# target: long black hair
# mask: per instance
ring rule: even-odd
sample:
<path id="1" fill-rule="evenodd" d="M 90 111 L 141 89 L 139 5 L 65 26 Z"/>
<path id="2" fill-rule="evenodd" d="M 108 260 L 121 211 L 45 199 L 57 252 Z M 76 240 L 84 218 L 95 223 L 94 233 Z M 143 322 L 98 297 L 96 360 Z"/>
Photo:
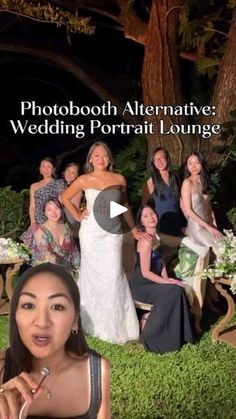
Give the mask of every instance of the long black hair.
<path id="1" fill-rule="evenodd" d="M 139 232 L 145 232 L 145 228 L 142 223 L 141 220 L 143 212 L 143 211 L 145 208 L 149 208 L 156 214 L 157 218 L 158 221 L 159 219 L 159 217 L 152 205 L 148 204 L 144 204 L 140 206 L 137 212 L 136 219 L 136 226 Z"/>
<path id="2" fill-rule="evenodd" d="M 54 197 L 50 197 L 44 202 L 43 207 L 43 211 L 46 218 L 48 218 L 47 217 L 45 213 L 46 211 L 46 207 L 49 202 L 55 203 L 54 204 L 57 208 L 61 210 L 61 215 L 60 219 L 64 224 L 66 220 L 64 207 L 63 206 L 59 200 L 58 198 Z"/>
<path id="3" fill-rule="evenodd" d="M 177 200 L 179 199 L 180 195 L 180 190 L 177 178 L 175 174 L 173 173 L 171 164 L 171 160 L 169 152 L 164 148 L 160 147 L 156 147 L 158 148 L 155 148 L 152 155 L 151 164 L 151 175 L 154 187 L 154 192 L 161 200 L 165 200 L 165 196 L 164 192 L 166 187 L 166 185 L 162 178 L 160 174 L 160 171 L 156 168 L 154 160 L 156 153 L 160 151 L 163 151 L 165 155 L 167 161 L 167 165 L 169 176 L 169 184 L 172 189 L 173 190 Z"/>
<path id="4" fill-rule="evenodd" d="M 188 169 L 188 159 L 192 156 L 196 156 L 200 163 L 202 168 L 201 170 L 201 174 L 200 174 L 202 182 L 202 192 L 203 194 L 207 194 L 209 187 L 209 176 L 208 174 L 206 161 L 202 153 L 197 151 L 194 151 L 188 155 L 185 161 L 184 170 L 184 179 L 185 179 L 191 176 L 191 174 Z"/>
<path id="5" fill-rule="evenodd" d="M 6 353 L 4 373 L 4 382 L 24 371 L 29 372 L 32 370 L 32 355 L 22 341 L 20 336 L 16 319 L 16 313 L 18 306 L 21 293 L 23 288 L 31 278 L 39 274 L 43 273 L 47 274 L 48 273 L 57 277 L 59 281 L 61 281 L 68 291 L 72 300 L 75 311 L 78 315 L 78 325 L 77 323 L 78 334 L 73 334 L 71 333 L 65 345 L 65 350 L 68 352 L 72 352 L 78 355 L 82 355 L 89 351 L 89 348 L 86 342 L 83 331 L 79 314 L 80 312 L 80 297 L 77 285 L 71 274 L 62 267 L 61 266 L 49 263 L 43 263 L 26 270 L 17 281 L 11 302 L 10 315 L 10 346 Z"/>

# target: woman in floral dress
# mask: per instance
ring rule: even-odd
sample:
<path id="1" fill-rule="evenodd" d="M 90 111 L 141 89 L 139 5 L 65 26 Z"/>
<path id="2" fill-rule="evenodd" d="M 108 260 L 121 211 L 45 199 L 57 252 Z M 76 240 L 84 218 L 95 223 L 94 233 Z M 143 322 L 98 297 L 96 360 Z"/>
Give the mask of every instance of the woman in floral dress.
<path id="1" fill-rule="evenodd" d="M 47 262 L 55 263 L 63 266 L 75 272 L 79 267 L 80 260 L 79 253 L 74 241 L 70 230 L 68 226 L 64 221 L 64 214 L 62 206 L 58 199 L 54 198 L 50 198 L 46 203 L 44 213 L 45 211 L 46 220 L 43 224 L 37 225 L 27 230 L 21 237 L 25 244 L 27 244 L 32 254 L 32 266 L 36 265 L 40 263 Z"/>

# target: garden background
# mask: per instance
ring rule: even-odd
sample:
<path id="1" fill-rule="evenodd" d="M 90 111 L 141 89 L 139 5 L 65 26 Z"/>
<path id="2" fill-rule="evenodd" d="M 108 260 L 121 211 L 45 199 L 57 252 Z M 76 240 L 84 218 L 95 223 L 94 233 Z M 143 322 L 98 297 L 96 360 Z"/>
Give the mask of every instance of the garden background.
<path id="1" fill-rule="evenodd" d="M 0 159 L 0 236 L 17 239 L 27 225 L 28 188 L 31 183 L 37 180 L 39 160 L 47 155 L 57 158 L 58 175 L 69 161 L 76 160 L 82 165 L 89 147 L 95 140 L 107 141 L 115 155 L 116 167 L 127 177 L 130 199 L 134 212 L 139 204 L 142 187 L 148 174 L 147 163 L 154 147 L 163 145 L 170 151 L 175 168 L 181 175 L 183 162 L 187 154 L 194 149 L 202 150 L 207 157 L 211 176 L 211 196 L 220 228 L 236 228 L 235 168 L 236 144 L 236 0 L 208 0 L 201 2 L 194 0 L 41 0 L 0 0 L 0 88 L 1 92 Z M 162 418 L 236 418 L 235 401 L 236 382 L 235 378 L 236 350 L 222 343 L 212 344 L 209 327 L 216 319 L 205 313 L 204 335 L 197 345 L 184 347 L 180 352 L 161 356 L 145 352 L 139 344 L 133 343 L 120 347 L 89 338 L 90 345 L 112 360 L 113 418 L 137 418 L 155 419 Z M 68 135 L 33 135 L 14 134 L 9 121 L 20 118 L 20 104 L 22 100 L 35 101 L 41 105 L 66 104 L 70 99 L 79 105 L 98 106 L 109 100 L 121 110 L 127 100 L 152 105 L 161 104 L 180 105 L 191 101 L 198 106 L 210 104 L 216 106 L 216 115 L 206 121 L 184 116 L 164 123 L 222 123 L 222 135 L 204 141 L 200 136 L 162 136 L 158 134 L 145 137 L 131 135 L 93 136 L 88 132 L 82 141 Z M 119 116 L 109 119 L 109 123 L 143 124 L 143 119 L 137 116 Z M 7 344 L 7 317 L 0 317 L 0 345 L 3 349 Z M 159 119 L 154 116 L 146 119 L 158 125 Z M 30 122 L 39 124 L 43 119 L 31 117 Z M 81 117 L 78 122 L 86 124 L 86 118 Z M 71 117 L 65 117 L 65 123 L 71 123 Z"/>

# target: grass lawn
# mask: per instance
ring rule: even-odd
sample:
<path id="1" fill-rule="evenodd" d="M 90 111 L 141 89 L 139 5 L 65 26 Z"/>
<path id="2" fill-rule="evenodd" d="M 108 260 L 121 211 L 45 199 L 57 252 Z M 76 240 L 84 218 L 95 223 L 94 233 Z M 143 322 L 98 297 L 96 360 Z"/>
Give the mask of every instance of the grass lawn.
<path id="1" fill-rule="evenodd" d="M 113 419 L 201 419 L 236 419 L 236 349 L 224 343 L 211 343 L 211 332 L 208 330 L 196 345 L 187 345 L 178 352 L 161 355 L 145 352 L 142 346 L 137 343 L 131 343 L 121 346 L 109 344 L 94 338 L 88 338 L 89 345 L 112 361 L 112 405 Z M 3 315 L 0 319 L 0 347 L 5 348 L 7 344 L 7 326 L 8 318 Z"/>

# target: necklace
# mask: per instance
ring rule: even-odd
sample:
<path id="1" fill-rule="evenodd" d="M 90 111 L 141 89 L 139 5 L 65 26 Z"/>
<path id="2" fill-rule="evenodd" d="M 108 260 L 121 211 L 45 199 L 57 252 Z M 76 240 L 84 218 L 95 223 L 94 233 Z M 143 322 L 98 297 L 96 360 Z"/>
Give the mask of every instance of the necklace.
<path id="1" fill-rule="evenodd" d="M 59 371 L 56 375 L 56 376 L 50 388 L 49 390 L 49 388 L 45 386 L 46 394 L 46 396 L 45 396 L 47 400 L 50 400 L 48 401 L 52 400 L 52 390 L 60 374 L 60 373 Z"/>
<path id="2" fill-rule="evenodd" d="M 52 390 L 54 387 L 63 369 L 63 365 L 62 368 L 60 370 L 55 373 L 55 377 L 50 388 L 49 388 L 44 385 L 46 393 L 45 398 L 50 401 L 51 400 L 53 399 L 52 392 Z"/>

